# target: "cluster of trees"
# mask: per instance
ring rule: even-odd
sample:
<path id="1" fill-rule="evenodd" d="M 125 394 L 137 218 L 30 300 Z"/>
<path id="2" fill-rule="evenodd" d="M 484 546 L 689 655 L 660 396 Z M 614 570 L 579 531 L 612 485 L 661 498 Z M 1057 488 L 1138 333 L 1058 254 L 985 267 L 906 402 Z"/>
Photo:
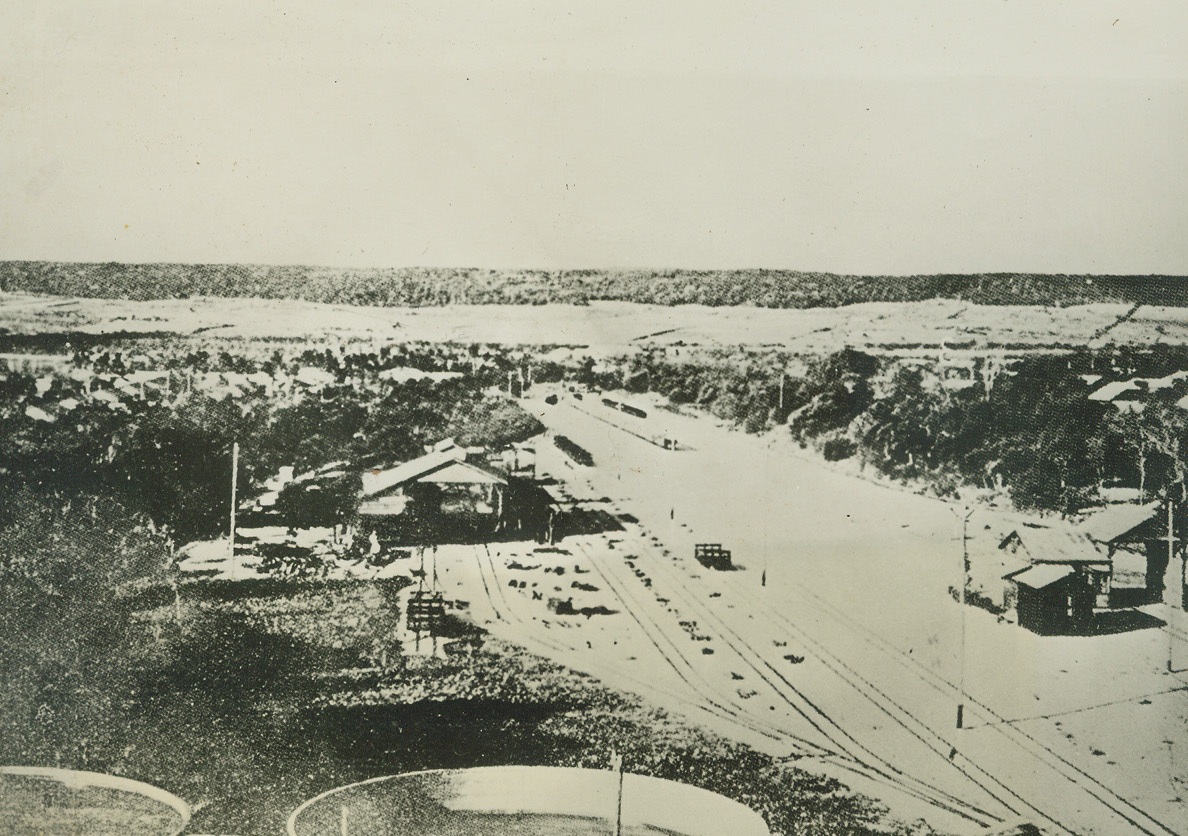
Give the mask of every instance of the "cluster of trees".
<path id="1" fill-rule="evenodd" d="M 32 340 L 24 335 L 0 335 L 0 348 L 6 351 L 61 354 L 70 355 L 75 366 L 103 374 L 120 375 L 143 369 L 180 371 L 186 373 L 227 372 L 243 374 L 293 375 L 306 366 L 328 371 L 340 385 L 363 378 L 370 379 L 390 368 L 411 369 L 428 372 L 463 371 L 482 386 L 506 385 L 507 372 L 523 371 L 525 353 L 522 349 L 418 341 L 396 344 L 357 343 L 316 345 L 304 341 L 277 339 L 239 341 L 232 345 L 224 338 L 189 337 L 182 345 L 175 338 L 141 335 L 134 338 L 115 338 L 83 334 L 58 334 Z"/>
<path id="2" fill-rule="evenodd" d="M 1112 378 L 1159 377 L 1188 368 L 1188 350 L 1161 347 L 1146 351 L 1119 349 L 1027 356 L 1008 365 L 988 358 L 978 362 L 961 386 L 944 381 L 936 365 L 881 359 L 849 348 L 824 357 L 792 358 L 780 352 L 722 348 L 697 357 L 670 358 L 657 351 L 623 358 L 617 370 L 593 375 L 588 367 L 575 372 L 576 379 L 601 387 L 657 391 L 676 403 L 697 405 L 754 433 L 784 423 L 796 438 L 819 447 L 828 459 L 859 457 L 864 463 L 893 478 L 926 483 L 941 495 L 952 495 L 964 485 L 1007 491 L 1018 508 L 1070 514 L 1098 501 L 1103 487 L 1125 485 L 1148 497 L 1170 488 L 1182 492 L 1188 471 L 1188 415 L 1170 394 L 1150 398 L 1138 412 L 1087 398 L 1094 387 Z M 1090 386 L 1082 374 L 1101 374 L 1104 378 Z"/>
<path id="3" fill-rule="evenodd" d="M 1002 274 L 893 276 L 854 276 L 780 270 L 639 270 L 503 271 L 468 269 L 338 269 L 286 266 L 20 262 L 0 262 L 0 290 L 75 296 L 139 299 L 184 298 L 199 296 L 295 299 L 340 304 L 411 306 L 455 304 L 583 304 L 596 299 L 658 304 L 749 305 L 779 308 L 835 306 L 874 301 L 892 302 L 954 297 L 982 304 L 1068 305 L 1107 302 L 1154 304 L 1188 304 L 1181 277 Z"/>
<path id="4" fill-rule="evenodd" d="M 180 541 L 214 535 L 225 526 L 233 443 L 240 443 L 240 496 L 250 495 L 251 486 L 289 465 L 301 473 L 338 460 L 353 471 L 370 466 L 384 466 L 420 455 L 425 445 L 453 435 L 462 445 L 497 445 L 525 439 L 542 429 L 538 421 L 511 401 L 486 395 L 481 377 L 468 376 L 437 382 L 422 380 L 366 386 L 339 386 L 320 396 L 280 400 L 261 394 L 218 399 L 196 390 L 171 401 L 126 400 L 122 409 L 80 396 L 74 409 L 60 412 L 53 422 L 32 419 L 25 411 L 39 384 L 34 377 L 11 372 L 0 384 L 0 465 L 7 485 L 23 486 L 66 501 L 75 496 L 111 496 L 170 531 Z M 330 519 L 344 512 L 355 489 L 345 481 L 328 487 L 322 498 Z M 51 386 L 71 385 L 58 379 Z"/>
<path id="5" fill-rule="evenodd" d="M 625 357 L 621 371 L 591 374 L 588 366 L 577 373 L 578 381 L 606 389 L 622 386 L 629 391 L 658 391 L 674 403 L 698 406 L 723 419 L 743 426 L 750 433 L 793 421 L 793 428 L 800 437 L 816 437 L 846 426 L 869 406 L 874 396 L 870 381 L 879 368 L 877 359 L 849 348 L 824 357 L 794 358 L 783 352 L 743 349 L 714 349 L 696 359 L 667 357 L 660 349 Z"/>
<path id="6" fill-rule="evenodd" d="M 1146 498 L 1170 489 L 1183 496 L 1188 452 L 1188 414 L 1169 397 L 1147 399 L 1138 411 L 1088 399 L 1092 388 L 1077 372 L 1113 364 L 1088 351 L 1071 356 L 1035 356 L 1020 361 L 1010 372 L 954 390 L 941 386 L 926 370 L 901 366 L 894 370 L 882 395 L 850 430 L 865 460 L 892 477 L 928 480 L 944 494 L 964 485 L 1008 488 L 1015 504 L 1021 508 L 1070 514 L 1099 501 L 1102 488 L 1115 485 L 1135 488 Z M 1150 375 L 1166 374 L 1169 351 L 1147 358 Z M 1119 371 L 1145 373 L 1132 366 Z"/>
<path id="7" fill-rule="evenodd" d="M 0 662 L 0 716 L 7 762 L 53 764 L 59 757 L 86 769 L 93 754 L 103 749 L 123 708 L 117 695 L 130 676 L 126 659 L 117 649 L 124 647 L 135 625 L 134 591 L 136 582 L 163 581 L 167 576 L 170 553 L 166 539 L 146 516 L 109 497 L 53 494 L 0 481 Z"/>

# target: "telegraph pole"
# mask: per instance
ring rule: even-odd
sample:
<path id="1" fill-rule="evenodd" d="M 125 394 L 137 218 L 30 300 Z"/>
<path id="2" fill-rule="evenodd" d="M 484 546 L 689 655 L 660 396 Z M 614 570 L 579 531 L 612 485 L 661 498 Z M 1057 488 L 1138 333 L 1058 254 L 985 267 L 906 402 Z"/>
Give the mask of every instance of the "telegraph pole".
<path id="1" fill-rule="evenodd" d="M 1167 627 L 1168 639 L 1168 652 L 1166 666 L 1167 673 L 1172 674 L 1178 672 L 1174 666 L 1174 647 L 1176 639 L 1173 630 L 1173 624 L 1176 620 L 1175 605 L 1173 601 L 1173 591 L 1165 590 L 1164 594 L 1168 609 Z M 1173 574 L 1176 548 L 1174 502 L 1170 489 L 1167 496 L 1167 529 L 1168 569 L 1165 573 L 1165 579 L 1168 574 Z M 1188 592 L 1188 586 L 1185 582 L 1185 568 L 1182 562 L 1180 576 L 1180 596 L 1182 604 Z"/>
<path id="2" fill-rule="evenodd" d="M 623 774 L 623 759 L 621 755 L 616 752 L 612 752 L 611 757 L 611 767 L 616 773 L 617 782 L 616 801 L 616 809 L 613 836 L 621 836 L 622 832 L 622 810 L 623 788 L 624 779 Z"/>
<path id="3" fill-rule="evenodd" d="M 237 478 L 239 451 L 239 447 L 238 442 L 234 442 L 232 449 L 231 501 L 230 506 L 229 543 L 229 557 L 233 562 L 235 554 L 234 552 L 235 542 L 237 494 Z"/>
<path id="4" fill-rule="evenodd" d="M 966 588 L 968 583 L 969 566 L 968 545 L 968 523 L 973 509 L 967 508 L 962 519 L 962 567 L 960 591 L 961 623 L 958 699 L 956 718 L 956 728 L 961 730 L 964 726 L 964 711 L 966 666 L 967 616 Z"/>

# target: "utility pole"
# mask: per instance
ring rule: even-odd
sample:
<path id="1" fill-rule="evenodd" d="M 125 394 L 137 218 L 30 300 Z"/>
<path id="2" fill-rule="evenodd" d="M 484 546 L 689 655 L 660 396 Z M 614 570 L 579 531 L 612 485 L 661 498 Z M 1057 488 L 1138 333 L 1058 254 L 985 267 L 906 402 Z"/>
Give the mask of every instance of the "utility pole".
<path id="1" fill-rule="evenodd" d="M 1188 557 L 1185 553 L 1185 549 L 1180 548 L 1181 566 L 1180 580 L 1181 592 L 1180 598 L 1181 606 L 1181 610 L 1188 610 Z M 1172 517 L 1172 501 L 1169 494 L 1169 537 L 1174 537 L 1174 527 L 1171 521 Z M 1169 542 L 1169 555 L 1173 555 L 1172 546 Z M 1173 558 L 1169 556 L 1169 560 Z"/>
<path id="2" fill-rule="evenodd" d="M 962 519 L 962 567 L 960 591 L 961 628 L 959 668 L 958 702 L 956 717 L 956 728 L 961 730 L 964 726 L 964 714 L 967 632 L 966 627 L 967 615 L 966 588 L 968 584 L 969 565 L 968 546 L 968 523 L 973 509 L 967 508 Z"/>
<path id="3" fill-rule="evenodd" d="M 1168 653 L 1166 665 L 1166 669 L 1169 674 L 1177 672 L 1174 666 L 1174 652 L 1175 638 L 1172 626 L 1176 618 L 1175 607 L 1171 591 L 1164 591 L 1168 609 L 1167 629 L 1168 637 Z M 1168 568 L 1174 572 L 1174 562 L 1176 558 L 1176 548 L 1174 504 L 1170 489 L 1167 495 L 1167 528 Z M 1182 605 L 1188 595 L 1188 588 L 1185 583 L 1184 568 L 1181 564 L 1180 593 Z"/>
<path id="4" fill-rule="evenodd" d="M 230 508 L 229 545 L 229 556 L 233 563 L 235 554 L 234 548 L 235 544 L 237 493 L 237 478 L 239 451 L 239 443 L 234 441 L 232 451 L 231 501 Z"/>
<path id="5" fill-rule="evenodd" d="M 623 759 L 621 755 L 616 752 L 612 751 L 611 756 L 611 769 L 616 772 L 617 781 L 616 802 L 616 809 L 614 825 L 613 836 L 621 836 L 622 832 L 622 810 L 623 788 L 624 779 L 623 772 Z"/>
<path id="6" fill-rule="evenodd" d="M 761 574 L 761 588 L 766 588 L 769 560 L 769 533 L 771 522 L 771 501 L 770 492 L 766 491 L 764 495 L 763 548 L 763 564 Z M 774 440 L 774 429 L 768 432 L 763 463 L 763 476 L 765 484 L 770 484 L 770 463 L 772 455 Z"/>

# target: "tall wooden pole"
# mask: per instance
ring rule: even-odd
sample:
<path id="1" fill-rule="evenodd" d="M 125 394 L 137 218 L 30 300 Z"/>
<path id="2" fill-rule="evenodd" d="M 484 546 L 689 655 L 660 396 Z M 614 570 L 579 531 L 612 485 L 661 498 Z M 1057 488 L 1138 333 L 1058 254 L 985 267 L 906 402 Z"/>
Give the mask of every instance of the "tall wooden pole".
<path id="1" fill-rule="evenodd" d="M 1183 547 L 1179 548 L 1181 561 L 1180 586 L 1180 609 L 1188 611 L 1188 555 Z M 1169 525 L 1174 536 L 1174 526 Z M 1169 507 L 1169 520 L 1172 511 Z"/>
<path id="2" fill-rule="evenodd" d="M 613 836 L 621 836 L 622 832 L 622 819 L 623 779 L 623 760 L 621 755 L 613 752 L 611 758 L 612 769 L 616 772 L 617 783 L 616 798 L 616 812 L 614 825 Z"/>
<path id="3" fill-rule="evenodd" d="M 237 478 L 239 451 L 239 443 L 234 441 L 232 451 L 231 501 L 230 513 L 229 536 L 229 555 L 231 560 L 234 561 L 235 532 L 236 528 L 237 484 Z"/>
<path id="4" fill-rule="evenodd" d="M 966 597 L 966 588 L 968 584 L 969 563 L 968 552 L 968 522 L 973 509 L 967 509 L 962 519 L 962 567 L 960 593 L 961 621 L 961 635 L 959 669 L 959 689 L 956 722 L 956 729 L 963 729 L 964 715 L 965 682 L 966 668 L 966 610 L 967 606 Z"/>
<path id="5" fill-rule="evenodd" d="M 1168 502 L 1167 513 L 1168 568 L 1173 570 L 1175 557 L 1174 518 L 1174 504 L 1169 490 L 1167 501 Z M 1171 627 L 1172 607 L 1170 593 L 1164 593 L 1169 603 L 1168 644 L 1167 673 L 1173 673 L 1173 660 L 1174 638 Z M 1183 577 L 1181 577 L 1181 596 L 1183 593 Z M 1169 573 L 1165 571 L 1165 577 Z"/>

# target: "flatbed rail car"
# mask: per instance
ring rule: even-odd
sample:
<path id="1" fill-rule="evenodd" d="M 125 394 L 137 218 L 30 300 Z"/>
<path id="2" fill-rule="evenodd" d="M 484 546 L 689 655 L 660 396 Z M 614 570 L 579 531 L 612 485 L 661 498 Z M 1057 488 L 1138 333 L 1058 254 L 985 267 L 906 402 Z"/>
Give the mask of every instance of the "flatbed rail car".
<path id="1" fill-rule="evenodd" d="M 647 411 L 629 404 L 617 401 L 610 398 L 602 398 L 601 401 L 604 406 L 640 418 L 648 418 Z"/>
<path id="2" fill-rule="evenodd" d="M 721 544 L 703 544 L 695 544 L 694 554 L 695 558 L 699 563 L 707 568 L 718 571 L 729 571 L 733 569 L 732 552 L 723 548 Z"/>

